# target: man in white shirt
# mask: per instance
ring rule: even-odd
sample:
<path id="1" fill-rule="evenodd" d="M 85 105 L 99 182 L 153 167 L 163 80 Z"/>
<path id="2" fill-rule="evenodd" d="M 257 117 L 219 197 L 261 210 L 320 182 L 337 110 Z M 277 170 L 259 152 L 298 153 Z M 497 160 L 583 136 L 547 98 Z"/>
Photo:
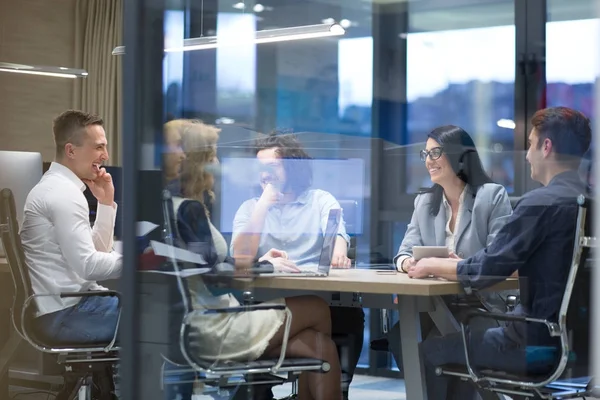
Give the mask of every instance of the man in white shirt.
<path id="1" fill-rule="evenodd" d="M 24 219 L 20 234 L 34 294 L 63 293 L 72 293 L 107 290 L 95 281 L 118 278 L 121 272 L 121 255 L 112 251 L 114 230 L 117 206 L 114 202 L 114 188 L 111 176 L 100 166 L 109 158 L 103 121 L 100 117 L 79 111 L 69 110 L 54 119 L 53 130 L 56 147 L 56 156 L 48 171 L 28 195 L 24 209 Z M 58 344 L 86 344 L 108 342 L 114 337 L 118 316 L 118 298 L 109 296 L 66 297 L 49 296 L 36 298 L 37 313 L 34 324 L 39 336 Z M 90 225 L 88 204 L 83 193 L 87 185 L 98 201 L 97 217 L 92 229 Z"/>

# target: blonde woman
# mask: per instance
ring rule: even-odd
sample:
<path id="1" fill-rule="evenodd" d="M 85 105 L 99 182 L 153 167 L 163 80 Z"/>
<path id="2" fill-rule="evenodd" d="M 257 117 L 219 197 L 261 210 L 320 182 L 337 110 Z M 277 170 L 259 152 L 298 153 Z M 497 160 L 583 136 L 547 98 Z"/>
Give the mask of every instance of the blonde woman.
<path id="1" fill-rule="evenodd" d="M 173 199 L 179 237 L 185 242 L 189 249 L 201 253 L 211 266 L 217 266 L 223 262 L 241 269 L 247 263 L 227 257 L 227 244 L 223 237 L 210 221 L 210 206 L 215 199 L 213 170 L 219 166 L 216 151 L 220 130 L 197 120 L 176 120 L 165 124 L 165 139 L 168 131 L 173 143 L 181 142 L 184 156 L 181 167 L 180 193 L 176 193 Z M 215 360 L 223 359 L 246 360 L 275 357 L 279 355 L 283 338 L 285 314 L 278 309 L 230 314 L 222 314 L 199 317 L 192 322 L 193 332 L 190 336 L 193 348 L 201 358 Z M 331 364 L 331 370 L 326 373 L 306 373 L 301 375 L 299 389 L 300 399 L 341 399 L 341 372 L 336 347 L 331 338 L 331 322 L 328 304 L 314 295 L 274 300 L 272 303 L 286 304 L 293 316 L 286 356 L 291 357 L 321 358 Z M 194 309 L 210 309 L 236 307 L 240 305 L 232 291 L 222 290 L 219 294 L 199 276 L 188 279 Z M 176 162 L 177 157 L 165 157 L 165 162 Z M 177 169 L 175 165 L 165 165 L 165 169 L 173 171 Z"/>

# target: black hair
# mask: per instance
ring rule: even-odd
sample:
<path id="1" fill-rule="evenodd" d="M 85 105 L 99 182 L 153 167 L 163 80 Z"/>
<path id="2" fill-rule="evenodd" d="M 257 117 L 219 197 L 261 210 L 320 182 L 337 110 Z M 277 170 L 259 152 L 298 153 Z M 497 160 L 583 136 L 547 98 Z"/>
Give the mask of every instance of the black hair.
<path id="1" fill-rule="evenodd" d="M 281 133 L 277 130 L 267 135 L 257 139 L 255 143 L 255 153 L 258 154 L 261 150 L 275 149 L 277 156 L 282 160 L 283 166 L 286 176 L 286 187 L 290 189 L 294 194 L 299 195 L 308 189 L 312 184 L 312 166 L 310 160 L 313 160 L 304 149 L 302 145 L 295 135 L 290 133 Z M 308 160 L 305 162 L 296 162 L 299 160 Z"/>
<path id="2" fill-rule="evenodd" d="M 473 189 L 473 196 L 475 196 L 479 188 L 486 183 L 493 183 L 493 181 L 485 171 L 473 140 L 469 134 L 463 129 L 457 126 L 451 125 L 446 125 L 435 128 L 427 136 L 439 143 L 451 166 L 458 178 Z M 434 216 L 438 215 L 441 203 L 442 203 L 443 189 L 439 184 L 435 184 L 429 188 L 422 189 L 420 193 L 432 193 L 430 205 L 430 214 Z"/>

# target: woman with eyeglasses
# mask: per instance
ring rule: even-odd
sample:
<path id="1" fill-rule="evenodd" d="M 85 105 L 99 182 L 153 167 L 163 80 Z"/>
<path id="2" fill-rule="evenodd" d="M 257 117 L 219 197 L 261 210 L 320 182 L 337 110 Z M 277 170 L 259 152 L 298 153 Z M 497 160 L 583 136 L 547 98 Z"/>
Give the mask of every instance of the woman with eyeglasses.
<path id="1" fill-rule="evenodd" d="M 403 241 L 393 262 L 400 272 L 407 272 L 415 263 L 412 253 L 412 246 L 446 246 L 450 252 L 450 256 L 468 257 L 490 244 L 496 234 L 504 224 L 512 211 L 508 195 L 504 187 L 494 183 L 484 170 L 473 140 L 467 132 L 458 126 L 446 125 L 434 129 L 428 136 L 425 149 L 421 150 L 420 156 L 434 184 L 429 188 L 422 190 L 415 200 L 415 208 Z"/>
<path id="2" fill-rule="evenodd" d="M 406 273 L 416 263 L 412 253 L 413 246 L 446 246 L 449 251 L 449 257 L 468 258 L 491 243 L 512 212 L 512 208 L 505 187 L 494 183 L 484 170 L 473 140 L 467 132 L 458 126 L 447 125 L 436 128 L 429 133 L 425 149 L 420 152 L 421 158 L 430 175 L 433 185 L 429 188 L 422 190 L 415 200 L 412 218 L 394 261 L 398 271 Z M 510 293 L 477 294 L 469 303 L 479 307 L 483 306 L 491 311 L 505 312 L 505 303 L 502 297 Z M 389 346 L 399 366 L 401 364 L 398 323 L 388 334 Z M 454 313 L 459 312 L 458 301 L 464 304 L 467 299 L 450 296 L 445 300 Z M 424 338 L 431 329 L 431 321 L 427 321 L 430 329 L 422 328 Z"/>

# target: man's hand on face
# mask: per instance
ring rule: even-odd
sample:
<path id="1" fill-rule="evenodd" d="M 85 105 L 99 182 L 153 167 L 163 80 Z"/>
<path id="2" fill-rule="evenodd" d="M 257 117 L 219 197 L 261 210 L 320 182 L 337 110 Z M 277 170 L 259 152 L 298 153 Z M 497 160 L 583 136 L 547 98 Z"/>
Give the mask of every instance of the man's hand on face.
<path id="1" fill-rule="evenodd" d="M 114 187 L 111 175 L 103 168 L 100 168 L 98 173 L 95 179 L 92 180 L 86 179 L 82 180 L 90 189 L 92 193 L 96 198 L 100 204 L 111 206 L 114 204 Z"/>
<path id="2" fill-rule="evenodd" d="M 269 183 L 264 187 L 263 192 L 259 200 L 259 204 L 264 206 L 269 207 L 279 201 L 281 195 L 280 193 L 273 184 Z"/>

